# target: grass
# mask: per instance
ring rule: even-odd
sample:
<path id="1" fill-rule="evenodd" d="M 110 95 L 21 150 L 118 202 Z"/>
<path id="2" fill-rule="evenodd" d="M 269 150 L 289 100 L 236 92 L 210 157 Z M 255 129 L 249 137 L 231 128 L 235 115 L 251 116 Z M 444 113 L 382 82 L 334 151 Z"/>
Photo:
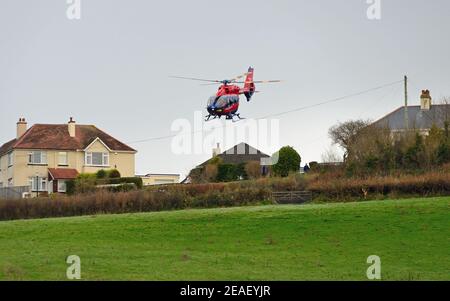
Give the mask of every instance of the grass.
<path id="1" fill-rule="evenodd" d="M 133 214 L 93 216 L 0 222 L 0 280 L 64 280 L 68 265 L 65 261 L 66 257 L 73 254 L 80 256 L 82 279 L 99 280 L 366 280 L 367 257 L 373 254 L 381 257 L 382 280 L 450 280 L 450 196 L 439 198 L 417 199 L 297 206 L 293 205 L 248 207 L 221 209 L 189 210 Z"/>

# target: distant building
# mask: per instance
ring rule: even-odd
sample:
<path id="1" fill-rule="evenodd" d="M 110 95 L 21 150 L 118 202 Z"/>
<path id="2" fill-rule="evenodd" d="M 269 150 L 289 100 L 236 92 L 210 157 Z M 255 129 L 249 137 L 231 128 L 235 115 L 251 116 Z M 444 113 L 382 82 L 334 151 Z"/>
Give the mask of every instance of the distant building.
<path id="1" fill-rule="evenodd" d="M 266 176 L 269 172 L 269 165 L 271 165 L 271 157 L 246 143 L 240 143 L 225 151 L 221 152 L 219 143 L 212 151 L 212 157 L 195 167 L 185 179 L 180 183 L 186 184 L 191 183 L 192 180 L 190 175 L 195 171 L 201 171 L 211 160 L 215 158 L 219 158 L 222 164 L 235 164 L 233 165 L 245 164 L 251 162 L 259 162 L 261 169 L 261 175 Z"/>
<path id="2" fill-rule="evenodd" d="M 265 161 L 265 159 L 270 159 L 270 156 L 253 147 L 246 143 L 241 143 L 223 152 L 221 152 L 219 143 L 217 147 L 213 148 L 212 157 L 213 158 L 217 157 L 221 159 L 222 163 L 227 164 L 236 164 L 247 163 L 251 161 L 255 161 L 260 162 Z M 202 167 L 208 164 L 211 159 L 210 159 L 197 166 Z M 265 166 L 264 162 L 261 166 Z"/>
<path id="3" fill-rule="evenodd" d="M 178 174 L 157 174 L 149 173 L 151 174 L 141 175 L 136 175 L 142 179 L 144 187 L 145 186 L 156 185 L 171 184 L 175 184 L 180 182 L 180 175 Z"/>
<path id="4" fill-rule="evenodd" d="M 432 100 L 429 90 L 423 90 L 420 99 L 420 105 L 405 106 L 399 107 L 399 108 L 376 121 L 373 124 L 380 127 L 389 128 L 393 134 L 400 133 L 410 130 L 414 130 L 419 132 L 423 135 L 428 135 L 429 131 L 433 125 L 443 129 L 445 121 L 450 121 L 450 104 L 432 104 Z"/>

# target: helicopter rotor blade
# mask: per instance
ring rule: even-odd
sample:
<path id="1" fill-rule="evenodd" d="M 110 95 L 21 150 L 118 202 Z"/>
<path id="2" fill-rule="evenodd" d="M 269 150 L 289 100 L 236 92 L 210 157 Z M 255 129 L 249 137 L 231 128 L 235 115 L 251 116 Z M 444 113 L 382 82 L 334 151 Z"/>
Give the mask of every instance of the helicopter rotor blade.
<path id="1" fill-rule="evenodd" d="M 230 82 L 234 82 L 233 83 L 238 81 L 240 79 L 248 75 L 249 73 L 247 72 L 241 75 L 236 76 L 236 77 L 230 80 Z"/>
<path id="2" fill-rule="evenodd" d="M 206 86 L 219 85 L 224 83 L 221 82 L 213 82 L 215 83 L 211 83 L 199 84 L 202 86 Z"/>
<path id="3" fill-rule="evenodd" d="M 237 81 L 232 83 L 239 83 L 243 84 L 252 83 L 278 83 L 283 81 L 281 80 L 258 80 L 256 81 L 247 81 L 249 82 L 243 81 Z"/>
<path id="4" fill-rule="evenodd" d="M 256 81 L 253 81 L 253 83 L 278 83 L 283 81 L 280 80 L 260 80 Z M 252 82 L 248 82 L 246 83 L 250 83 Z"/>
<path id="5" fill-rule="evenodd" d="M 186 77 L 174 76 L 170 76 L 168 77 L 174 78 L 190 80 L 200 81 L 207 82 L 216 83 L 220 83 L 223 81 L 216 80 L 206 79 L 196 78 Z"/>

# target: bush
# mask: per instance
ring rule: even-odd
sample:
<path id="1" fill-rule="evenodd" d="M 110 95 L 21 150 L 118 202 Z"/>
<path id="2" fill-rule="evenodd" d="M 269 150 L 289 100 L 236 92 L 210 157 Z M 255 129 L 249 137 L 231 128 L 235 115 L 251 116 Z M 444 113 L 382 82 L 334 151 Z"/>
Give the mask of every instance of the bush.
<path id="1" fill-rule="evenodd" d="M 107 177 L 108 176 L 107 172 L 103 169 L 102 169 L 98 171 L 97 170 L 96 177 L 98 179 L 103 179 Z"/>
<path id="2" fill-rule="evenodd" d="M 126 192 L 134 190 L 136 190 L 137 187 L 136 186 L 134 183 L 124 183 L 117 186 L 114 186 L 106 189 L 109 191 L 114 192 Z"/>
<path id="3" fill-rule="evenodd" d="M 219 164 L 218 167 L 217 177 L 217 181 L 222 182 L 226 182 L 235 181 L 239 179 L 239 173 L 237 165 L 231 164 Z"/>
<path id="4" fill-rule="evenodd" d="M 122 178 L 114 178 L 110 179 L 105 183 L 108 184 L 132 184 L 136 186 L 133 186 L 139 189 L 142 189 L 143 185 L 143 183 L 142 178 L 138 177 L 124 177 Z"/>
<path id="5" fill-rule="evenodd" d="M 245 172 L 248 178 L 251 179 L 257 179 L 261 177 L 262 176 L 262 172 L 260 162 L 258 161 L 249 161 L 245 166 Z"/>
<path id="6" fill-rule="evenodd" d="M 111 178 L 120 178 L 121 176 L 120 172 L 116 169 L 112 169 L 108 171 L 108 177 Z"/>
<path id="7" fill-rule="evenodd" d="M 274 174 L 278 176 L 284 177 L 288 176 L 290 172 L 298 172 L 300 168 L 301 161 L 301 157 L 293 147 L 289 146 L 286 146 L 281 148 L 278 152 L 278 161 L 273 167 Z"/>
<path id="8" fill-rule="evenodd" d="M 75 180 L 67 180 L 66 183 L 66 193 L 69 195 L 73 195 L 75 192 Z"/>
<path id="9" fill-rule="evenodd" d="M 225 206 L 238 206 L 271 202 L 271 196 L 270 189 L 261 185 L 243 185 L 232 183 L 228 185 L 217 183 L 218 184 L 176 185 L 153 187 L 143 190 L 136 190 L 135 184 L 126 184 L 106 189 L 102 189 L 89 193 L 70 196 L 64 195 L 56 195 L 52 198 L 40 198 L 16 200 L 0 200 L 0 220 L 38 218 L 87 215 L 109 213 L 124 213 L 168 210 L 190 208 L 205 208 Z"/>
<path id="10" fill-rule="evenodd" d="M 95 191 L 97 183 L 96 174 L 83 173 L 79 174 L 75 180 L 75 193 L 86 193 Z"/>
<path id="11" fill-rule="evenodd" d="M 332 201 L 348 201 L 378 198 L 385 198 L 393 196 L 397 197 L 420 196 L 424 197 L 429 196 L 450 195 L 450 174 L 447 172 L 431 172 L 418 175 L 407 175 L 375 176 L 363 178 L 350 178 L 344 177 L 340 174 L 329 174 L 325 176 L 319 176 L 309 181 L 307 189 L 313 192 L 314 196 L 323 200 Z"/>

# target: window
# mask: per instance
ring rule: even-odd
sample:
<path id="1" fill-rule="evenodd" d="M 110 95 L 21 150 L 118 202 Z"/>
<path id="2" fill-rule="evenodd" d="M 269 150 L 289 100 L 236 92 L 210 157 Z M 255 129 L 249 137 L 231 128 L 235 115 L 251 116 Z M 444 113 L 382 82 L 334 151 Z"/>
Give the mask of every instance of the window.
<path id="1" fill-rule="evenodd" d="M 29 180 L 29 184 L 31 188 L 32 191 L 38 191 L 39 188 L 39 191 L 47 191 L 47 179 L 42 177 L 30 177 Z"/>
<path id="2" fill-rule="evenodd" d="M 11 152 L 12 153 L 8 153 L 7 160 L 8 158 L 8 167 L 12 166 L 13 164 L 13 153 Z"/>
<path id="3" fill-rule="evenodd" d="M 86 165 L 95 166 L 108 166 L 109 164 L 109 153 L 95 152 L 86 152 L 85 159 L 85 163 Z"/>
<path id="4" fill-rule="evenodd" d="M 66 152 L 59 152 L 58 155 L 58 165 L 63 166 L 67 166 L 68 164 L 68 153 Z"/>
<path id="5" fill-rule="evenodd" d="M 29 158 L 28 163 L 31 164 L 47 164 L 47 153 L 42 151 L 33 151 L 29 153 Z"/>
<path id="6" fill-rule="evenodd" d="M 66 181 L 60 180 L 58 180 L 57 188 L 58 192 L 60 192 L 65 193 L 66 191 Z"/>

